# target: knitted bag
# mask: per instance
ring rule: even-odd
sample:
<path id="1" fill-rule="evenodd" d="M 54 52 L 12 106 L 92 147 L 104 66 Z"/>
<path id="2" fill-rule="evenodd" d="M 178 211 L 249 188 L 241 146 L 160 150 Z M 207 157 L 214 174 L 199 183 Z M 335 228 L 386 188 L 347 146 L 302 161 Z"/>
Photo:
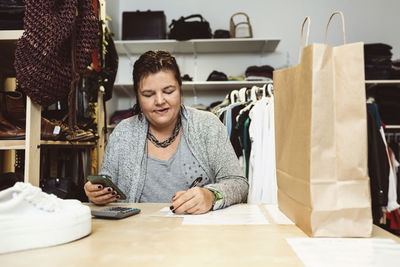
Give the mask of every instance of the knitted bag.
<path id="1" fill-rule="evenodd" d="M 61 1 L 53 0 L 26 0 L 26 5 L 24 21 L 24 32 L 22 36 L 18 41 L 15 53 L 15 61 L 16 77 L 21 88 L 33 101 L 43 106 L 48 106 L 62 99 L 67 96 L 70 90 L 70 84 L 73 77 L 72 70 L 71 43 L 71 37 L 74 24 L 76 25 L 76 56 L 77 72 L 81 75 L 91 61 L 91 53 L 96 45 L 98 37 L 98 22 L 95 16 L 91 0 L 65 0 Z"/>

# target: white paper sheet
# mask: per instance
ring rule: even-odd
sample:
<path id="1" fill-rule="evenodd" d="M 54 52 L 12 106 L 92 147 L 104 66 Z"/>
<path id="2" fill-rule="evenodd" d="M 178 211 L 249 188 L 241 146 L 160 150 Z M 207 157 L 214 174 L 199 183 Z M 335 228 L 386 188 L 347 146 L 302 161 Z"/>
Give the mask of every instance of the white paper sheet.
<path id="1" fill-rule="evenodd" d="M 185 215 L 183 221 L 183 225 L 238 225 L 261 224 L 269 224 L 268 220 L 265 217 L 258 206 L 254 205 L 236 205 L 223 209 L 209 212 L 205 214 L 199 215 Z"/>
<path id="2" fill-rule="evenodd" d="M 380 266 L 384 267 L 393 266 L 400 266 L 400 244 L 391 239 L 354 238 L 287 238 L 286 240 L 293 249 L 306 267 L 334 266 L 347 267 L 375 267 Z"/>
<path id="3" fill-rule="evenodd" d="M 268 205 L 264 205 L 264 206 L 267 210 L 269 214 L 273 219 L 276 224 L 294 224 L 286 215 L 281 212 L 276 204 L 266 204 Z"/>
<path id="4" fill-rule="evenodd" d="M 174 217 L 184 217 L 182 224 L 185 225 L 236 225 L 259 224 L 270 224 L 260 209 L 257 205 L 239 205 L 234 205 L 227 208 L 215 211 L 211 211 L 205 214 L 197 215 L 183 215 L 175 214 L 170 211 L 168 207 L 161 209 L 155 216 Z"/>

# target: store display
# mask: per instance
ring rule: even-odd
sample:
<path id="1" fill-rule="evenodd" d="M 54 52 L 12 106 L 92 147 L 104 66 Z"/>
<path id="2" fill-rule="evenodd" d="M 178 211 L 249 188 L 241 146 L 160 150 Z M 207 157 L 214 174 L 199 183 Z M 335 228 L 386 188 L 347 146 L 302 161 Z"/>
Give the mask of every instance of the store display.
<path id="1" fill-rule="evenodd" d="M 1 238 L 0 247 L 0 254 L 17 251 L 50 246 L 66 243 L 86 236 L 91 233 L 91 215 L 89 207 L 76 200 L 62 200 L 53 195 L 42 192 L 40 188 L 33 186 L 28 183 L 17 182 L 13 187 L 0 191 L 0 234 Z"/>
<path id="2" fill-rule="evenodd" d="M 315 44 L 307 45 L 309 39 L 306 39 L 306 45 L 303 49 L 301 59 L 295 67 L 274 71 L 276 160 L 277 166 L 278 196 L 279 208 L 307 234 L 316 237 L 370 237 L 372 229 L 371 202 L 369 185 L 367 151 L 367 128 L 365 98 L 365 86 L 362 43 L 352 43 L 333 47 L 326 44 Z M 334 14 L 341 14 L 343 38 L 345 43 L 344 19 L 342 12 L 334 12 L 327 23 L 326 32 Z"/>
<path id="3" fill-rule="evenodd" d="M 150 10 L 146 11 L 142 11 L 126 12 L 128 11 L 122 13 L 122 40 L 145 40 L 162 39 L 166 39 L 166 17 L 163 11 L 153 11 Z"/>
<path id="4" fill-rule="evenodd" d="M 169 39 L 175 39 L 180 41 L 194 39 L 207 39 L 212 37 L 212 32 L 208 21 L 204 19 L 202 15 L 198 14 L 195 14 L 185 17 L 182 16 L 179 20 L 173 20 L 169 26 L 170 30 L 169 35 Z M 192 21 L 189 19 L 199 19 L 196 21 Z"/>

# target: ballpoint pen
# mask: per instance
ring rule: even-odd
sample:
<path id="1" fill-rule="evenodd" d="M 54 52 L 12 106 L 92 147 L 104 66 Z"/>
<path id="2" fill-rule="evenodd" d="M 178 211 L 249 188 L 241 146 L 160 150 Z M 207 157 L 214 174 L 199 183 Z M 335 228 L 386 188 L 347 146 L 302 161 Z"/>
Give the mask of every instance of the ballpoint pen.
<path id="1" fill-rule="evenodd" d="M 197 178 L 192 182 L 192 183 L 189 188 L 190 189 L 196 186 L 202 181 L 202 177 L 201 176 Z"/>
<path id="2" fill-rule="evenodd" d="M 200 177 L 197 177 L 192 183 L 189 188 L 189 189 L 193 188 L 199 184 L 202 180 L 202 179 L 201 175 Z M 175 213 L 174 208 L 174 206 L 170 206 L 170 210 L 174 213 Z"/>

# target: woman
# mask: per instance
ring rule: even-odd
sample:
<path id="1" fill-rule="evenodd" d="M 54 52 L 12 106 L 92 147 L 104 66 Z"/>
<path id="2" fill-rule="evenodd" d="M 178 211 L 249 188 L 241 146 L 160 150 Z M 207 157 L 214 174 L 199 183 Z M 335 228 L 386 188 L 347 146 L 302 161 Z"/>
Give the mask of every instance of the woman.
<path id="1" fill-rule="evenodd" d="M 100 173 L 109 175 L 113 181 L 127 196 L 127 202 L 148 202 L 169 203 L 172 199 L 171 210 L 176 213 L 202 214 L 212 210 L 226 207 L 246 200 L 248 191 L 248 184 L 243 175 L 224 126 L 214 114 L 183 107 L 181 103 L 182 95 L 182 83 L 179 69 L 174 57 L 165 51 L 147 51 L 134 63 L 133 76 L 134 89 L 137 101 L 134 111 L 136 115 L 119 123 L 111 135 L 106 148 Z M 120 197 L 111 189 L 87 182 L 85 186 L 85 191 L 90 200 L 96 204 L 106 204 L 116 200 Z M 197 177 L 202 177 L 200 182 L 196 187 L 189 188 Z"/>

